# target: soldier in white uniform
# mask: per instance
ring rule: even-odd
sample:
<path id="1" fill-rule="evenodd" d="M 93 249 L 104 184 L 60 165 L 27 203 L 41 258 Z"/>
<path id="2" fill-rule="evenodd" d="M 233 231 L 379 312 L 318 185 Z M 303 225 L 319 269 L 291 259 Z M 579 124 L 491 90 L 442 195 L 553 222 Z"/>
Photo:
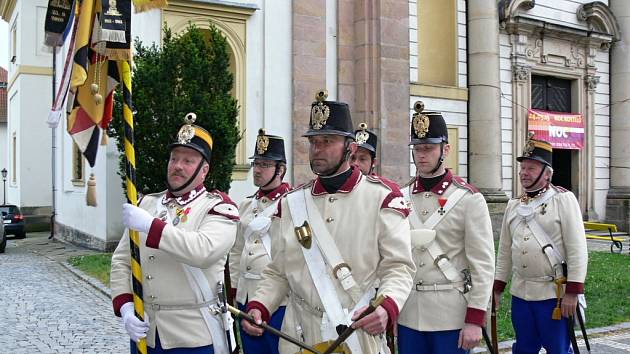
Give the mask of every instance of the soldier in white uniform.
<path id="1" fill-rule="evenodd" d="M 271 222 L 271 217 L 277 208 L 278 201 L 290 190 L 290 185 L 282 182 L 286 171 L 286 161 L 284 145 L 284 140 L 280 136 L 267 135 L 261 128 L 258 135 L 252 162 L 254 185 L 259 187 L 258 191 L 240 204 L 240 222 L 235 244 L 230 253 L 229 259 L 231 283 L 239 309 L 244 310 L 249 297 L 252 297 L 261 278 L 261 272 L 271 260 L 271 239 L 269 233 Z M 251 336 L 241 328 L 241 338 L 244 354 L 278 354 L 278 337 L 266 333 L 262 336 Z M 285 302 L 272 315 L 269 324 L 280 330 L 285 311 Z"/>
<path id="2" fill-rule="evenodd" d="M 475 347 L 480 341 L 486 313 L 490 300 L 494 270 L 494 245 L 489 212 L 483 196 L 477 189 L 445 167 L 444 159 L 450 151 L 447 127 L 441 113 L 423 111 L 424 105 L 419 101 L 414 104 L 415 113 L 411 125 L 411 142 L 417 175 L 403 190 L 411 205 L 412 212 L 409 217 L 412 230 L 411 235 L 414 261 L 418 267 L 411 293 L 399 317 L 398 337 L 400 353 L 463 353 Z M 436 231 L 432 233 L 422 232 L 427 229 Z"/>
<path id="3" fill-rule="evenodd" d="M 377 177 L 363 175 L 358 168 L 349 166 L 349 156 L 356 148 L 352 123 L 347 103 L 326 101 L 326 92 L 321 90 L 312 106 L 309 128 L 305 135 L 309 140 L 309 153 L 311 168 L 317 178 L 289 193 L 282 200 L 272 222 L 272 261 L 263 272 L 263 278 L 247 307 L 250 314 L 257 319 L 266 321 L 289 294 L 289 298 L 282 330 L 289 334 L 323 350 L 328 346 L 324 341 L 331 341 L 337 338 L 337 326 L 350 324 L 366 307 L 368 301 L 377 294 L 385 297 L 384 303 L 373 312 L 354 324 L 358 330 L 344 343 L 354 353 L 372 353 L 387 352 L 383 331 L 394 324 L 411 288 L 415 267 L 411 258 L 409 238 L 408 210 L 399 189 L 390 187 Z M 280 353 L 295 353 L 299 348 L 280 340 Z M 262 329 L 241 321 L 246 331 L 252 335 L 262 335 Z"/>
<path id="4" fill-rule="evenodd" d="M 372 175 L 376 166 L 376 151 L 378 138 L 375 133 L 367 129 L 367 123 L 361 123 L 358 130 L 355 131 L 355 140 L 357 144 L 357 149 L 351 156 L 351 163 L 357 165 L 364 175 Z"/>
<path id="5" fill-rule="evenodd" d="M 516 340 L 512 348 L 514 353 L 538 353 L 542 346 L 549 353 L 570 353 L 569 330 L 573 331 L 573 324 L 568 320 L 576 311 L 578 299 L 583 300 L 584 286 L 588 260 L 587 247 L 580 206 L 573 193 L 551 184 L 552 174 L 552 146 L 543 140 L 535 139 L 531 133 L 521 155 L 517 160 L 520 164 L 519 178 L 525 192 L 521 197 L 510 200 L 506 209 L 501 232 L 494 285 L 494 295 L 497 308 L 506 284 L 511 277 L 512 306 L 511 311 Z"/>
<path id="6" fill-rule="evenodd" d="M 168 190 L 144 196 L 138 207 L 128 204 L 123 205 L 123 224 L 128 228 L 140 232 L 140 242 L 139 248 L 143 275 L 143 297 L 145 309 L 145 322 L 141 321 L 135 316 L 132 293 L 132 279 L 129 238 L 126 231 L 112 257 L 111 284 L 114 313 L 122 318 L 123 326 L 133 341 L 131 351 L 135 353 L 135 342 L 146 336 L 149 353 L 161 353 L 176 348 L 178 353 L 227 353 L 231 344 L 226 336 L 225 319 L 212 308 L 216 309 L 218 290 L 217 285 L 223 278 L 227 255 L 235 240 L 239 215 L 236 205 L 223 193 L 215 190 L 207 192 L 203 183 L 208 172 L 213 140 L 206 130 L 193 124 L 194 117 L 180 129 L 177 142 L 168 146 L 170 155 L 167 172 Z"/>

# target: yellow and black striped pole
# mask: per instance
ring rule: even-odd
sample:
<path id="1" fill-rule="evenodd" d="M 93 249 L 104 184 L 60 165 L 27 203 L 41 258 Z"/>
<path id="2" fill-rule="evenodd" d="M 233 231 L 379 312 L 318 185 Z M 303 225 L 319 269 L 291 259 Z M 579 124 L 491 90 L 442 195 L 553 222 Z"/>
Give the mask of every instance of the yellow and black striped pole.
<path id="1" fill-rule="evenodd" d="M 123 100 L 124 136 L 124 142 L 126 161 L 126 185 L 128 201 L 137 207 L 138 202 L 136 184 L 136 169 L 134 141 L 134 125 L 132 107 L 131 72 L 130 63 L 127 61 L 118 61 L 118 68 L 122 78 Z M 144 308 L 142 284 L 142 271 L 140 257 L 140 239 L 137 231 L 129 229 L 133 293 L 133 298 L 135 313 L 140 320 L 144 320 Z M 143 354 L 147 353 L 146 339 L 142 337 L 137 344 L 137 352 Z"/>

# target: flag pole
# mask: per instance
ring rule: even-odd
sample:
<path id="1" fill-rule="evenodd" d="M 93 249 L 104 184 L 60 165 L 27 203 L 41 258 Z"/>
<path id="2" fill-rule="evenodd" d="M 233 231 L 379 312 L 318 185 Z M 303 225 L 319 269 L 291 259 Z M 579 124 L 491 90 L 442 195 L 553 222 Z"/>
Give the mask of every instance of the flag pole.
<path id="1" fill-rule="evenodd" d="M 52 184 L 52 213 L 50 219 L 50 232 L 49 239 L 53 239 L 55 234 L 55 226 L 56 204 L 56 187 L 55 183 L 56 179 L 56 125 L 51 128 L 51 172 L 52 176 L 51 180 Z M 52 46 L 52 106 L 55 107 L 56 95 L 56 58 L 57 48 L 56 46 Z"/>
<path id="2" fill-rule="evenodd" d="M 129 61 L 119 61 L 118 65 L 122 80 L 123 100 L 124 136 L 124 142 L 126 161 L 126 188 L 128 201 L 136 207 L 138 203 L 136 184 L 136 166 L 134 140 L 134 125 L 132 107 L 131 70 Z M 129 229 L 133 291 L 133 299 L 136 316 L 141 320 L 145 319 L 142 284 L 142 271 L 140 257 L 140 238 L 137 231 Z M 147 349 L 146 338 L 141 338 L 137 344 L 137 352 L 143 354 L 147 354 Z"/>

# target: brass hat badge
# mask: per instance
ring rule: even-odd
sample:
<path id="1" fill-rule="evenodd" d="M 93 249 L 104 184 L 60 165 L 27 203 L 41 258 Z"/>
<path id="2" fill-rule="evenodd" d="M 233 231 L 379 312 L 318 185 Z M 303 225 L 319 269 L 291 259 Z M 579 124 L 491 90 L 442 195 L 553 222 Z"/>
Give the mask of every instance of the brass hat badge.
<path id="1" fill-rule="evenodd" d="M 267 150 L 269 145 L 269 137 L 265 135 L 265 133 L 264 129 L 260 129 L 258 135 L 256 143 L 257 154 L 259 155 L 263 155 Z"/>
<path id="2" fill-rule="evenodd" d="M 320 90 L 316 95 L 316 100 L 319 102 L 312 108 L 311 115 L 311 124 L 313 129 L 318 130 L 322 128 L 326 124 L 328 119 L 330 115 L 330 108 L 326 105 L 324 103 L 328 96 L 327 90 Z"/>
<path id="3" fill-rule="evenodd" d="M 535 148 L 534 142 L 532 140 L 533 136 L 535 135 L 532 131 L 528 132 L 528 136 L 527 141 L 523 149 L 523 156 L 528 157 L 532 154 Z"/>
<path id="4" fill-rule="evenodd" d="M 428 116 L 420 113 L 424 110 L 424 103 L 421 101 L 416 101 L 414 104 L 414 109 L 416 113 L 414 113 L 412 123 L 414 130 L 416 134 L 419 138 L 424 138 L 427 134 L 429 129 L 430 121 Z"/>
<path id="5" fill-rule="evenodd" d="M 368 141 L 369 137 L 369 133 L 365 130 L 367 130 L 367 124 L 362 122 L 359 126 L 360 131 L 356 133 L 355 138 L 357 144 L 362 145 L 360 144 L 364 144 Z"/>
<path id="6" fill-rule="evenodd" d="M 178 143 L 183 144 L 188 144 L 195 135 L 195 129 L 192 124 L 195 122 L 197 117 L 196 114 L 191 112 L 185 115 L 184 122 L 185 124 L 181 127 L 177 135 Z"/>

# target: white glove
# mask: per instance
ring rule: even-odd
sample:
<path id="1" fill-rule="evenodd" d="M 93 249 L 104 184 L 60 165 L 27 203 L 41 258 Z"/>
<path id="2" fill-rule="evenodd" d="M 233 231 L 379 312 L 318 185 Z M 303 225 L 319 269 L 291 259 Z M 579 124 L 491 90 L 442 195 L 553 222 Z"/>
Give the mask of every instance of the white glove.
<path id="1" fill-rule="evenodd" d="M 145 312 L 145 317 L 144 322 L 139 320 L 135 315 L 134 310 L 134 306 L 133 302 L 128 302 L 123 305 L 120 310 L 123 324 L 126 331 L 132 340 L 137 343 L 141 338 L 145 338 L 146 334 L 149 329 L 149 321 L 148 316 Z"/>
<path id="2" fill-rule="evenodd" d="M 122 221 L 125 227 L 144 233 L 148 233 L 152 224 L 154 217 L 145 210 L 128 203 L 124 203 L 122 209 Z"/>

